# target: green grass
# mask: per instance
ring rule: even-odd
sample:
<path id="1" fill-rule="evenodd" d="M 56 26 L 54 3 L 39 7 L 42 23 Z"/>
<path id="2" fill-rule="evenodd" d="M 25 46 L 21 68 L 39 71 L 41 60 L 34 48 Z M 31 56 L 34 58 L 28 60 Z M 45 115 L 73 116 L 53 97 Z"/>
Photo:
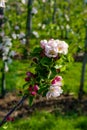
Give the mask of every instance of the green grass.
<path id="1" fill-rule="evenodd" d="M 18 60 L 16 60 L 12 62 L 13 63 L 9 65 L 9 70 L 10 71 L 6 72 L 6 87 L 8 91 L 12 91 L 16 89 L 20 89 L 25 82 L 25 80 L 24 80 L 26 76 L 26 72 L 28 71 L 29 61 L 24 60 L 20 61 Z M 0 75 L 0 82 L 1 80 L 1 73 Z M 1 67 L 1 63 L 0 65 Z"/>
<path id="2" fill-rule="evenodd" d="M 76 113 L 69 115 L 62 115 L 55 113 L 57 114 L 51 114 L 48 112 L 38 112 L 34 113 L 31 117 L 23 119 L 17 120 L 16 121 L 12 123 L 8 123 L 8 125 L 5 125 L 4 128 L 0 128 L 0 130 L 4 130 L 5 126 L 6 127 L 8 128 L 5 130 L 87 130 L 87 117 L 83 115 L 78 116 L 78 114 Z"/>
<path id="3" fill-rule="evenodd" d="M 67 92 L 74 93 L 76 96 L 79 90 L 81 77 L 82 69 L 82 63 L 80 62 L 75 62 L 68 68 L 70 69 L 66 71 L 63 75 L 65 86 L 64 87 L 64 91 Z M 84 83 L 84 91 L 87 92 L 87 64 L 86 66 L 85 76 Z"/>

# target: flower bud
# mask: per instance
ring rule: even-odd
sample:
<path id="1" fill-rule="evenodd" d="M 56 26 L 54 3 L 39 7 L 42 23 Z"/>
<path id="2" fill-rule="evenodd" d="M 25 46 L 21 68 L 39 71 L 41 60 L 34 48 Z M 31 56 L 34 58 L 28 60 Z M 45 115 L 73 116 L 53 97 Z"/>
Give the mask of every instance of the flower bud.
<path id="1" fill-rule="evenodd" d="M 30 79 L 31 78 L 27 77 L 25 79 L 26 82 L 30 81 Z"/>
<path id="2" fill-rule="evenodd" d="M 34 88 L 33 88 L 36 93 L 39 89 L 38 85 L 34 85 Z"/>
<path id="3" fill-rule="evenodd" d="M 36 94 L 35 90 L 34 92 L 33 90 L 31 93 L 32 96 L 35 96 Z"/>
<path id="4" fill-rule="evenodd" d="M 26 74 L 29 78 L 32 74 L 31 72 L 26 72 Z"/>
<path id="5" fill-rule="evenodd" d="M 30 91 L 34 90 L 32 89 L 34 88 L 30 85 L 28 89 Z"/>
<path id="6" fill-rule="evenodd" d="M 62 77 L 60 76 L 56 76 L 55 79 L 57 82 L 62 80 Z"/>
<path id="7" fill-rule="evenodd" d="M 52 84 L 56 84 L 56 80 L 54 78 L 51 83 Z"/>
<path id="8" fill-rule="evenodd" d="M 14 121 L 14 118 L 9 116 L 8 116 L 6 120 L 9 121 Z"/>

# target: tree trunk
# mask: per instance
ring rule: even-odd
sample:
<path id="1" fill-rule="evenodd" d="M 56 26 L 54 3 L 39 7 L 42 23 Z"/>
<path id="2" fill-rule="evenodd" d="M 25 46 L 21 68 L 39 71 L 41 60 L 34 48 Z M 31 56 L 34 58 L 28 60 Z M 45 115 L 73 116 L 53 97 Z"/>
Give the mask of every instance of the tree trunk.
<path id="1" fill-rule="evenodd" d="M 84 92 L 84 83 L 85 71 L 87 59 L 87 25 L 86 28 L 86 34 L 85 47 L 84 57 L 83 61 L 82 70 L 81 77 L 80 86 L 78 98 L 81 100 Z"/>
<path id="2" fill-rule="evenodd" d="M 3 62 L 2 72 L 1 85 L 1 98 L 4 98 L 6 92 L 6 88 L 5 75 L 5 63 Z"/>
<path id="3" fill-rule="evenodd" d="M 33 0 L 28 0 L 27 11 L 27 15 L 26 28 L 26 42 L 24 52 L 24 58 L 28 58 L 29 52 L 30 39 L 31 35 L 32 27 L 32 6 Z"/>
<path id="4" fill-rule="evenodd" d="M 30 40 L 29 42 L 31 33 L 32 27 L 32 6 L 33 0 L 28 0 L 28 4 L 27 8 L 28 8 L 27 14 L 27 18 L 26 29 L 26 44 L 28 47 Z"/>
<path id="5" fill-rule="evenodd" d="M 0 30 L 3 23 L 3 18 L 4 12 L 3 8 L 0 8 Z"/>
<path id="6" fill-rule="evenodd" d="M 6 88 L 5 81 L 5 63 L 3 61 L 3 65 L 1 71 L 2 75 L 1 80 L 1 97 L 3 98 L 5 95 Z M 2 8 L 0 8 L 0 30 L 2 30 L 3 19 L 4 13 L 4 9 Z M 2 39 L 0 39 L 0 42 L 2 42 Z M 2 53 L 1 54 L 2 56 Z"/>

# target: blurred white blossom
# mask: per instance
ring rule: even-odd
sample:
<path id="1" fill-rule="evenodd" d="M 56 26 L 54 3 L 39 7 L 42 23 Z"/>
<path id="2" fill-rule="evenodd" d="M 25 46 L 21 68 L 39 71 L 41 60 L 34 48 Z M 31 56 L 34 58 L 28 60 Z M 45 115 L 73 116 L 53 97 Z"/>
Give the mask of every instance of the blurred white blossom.
<path id="1" fill-rule="evenodd" d="M 21 0 L 22 3 L 25 4 L 27 3 L 27 0 Z"/>
<path id="2" fill-rule="evenodd" d="M 9 56 L 14 57 L 16 54 L 16 52 L 12 50 L 11 52 L 10 50 Z"/>
<path id="3" fill-rule="evenodd" d="M 19 30 L 20 28 L 20 27 L 16 25 L 15 28 L 15 30 Z"/>
<path id="4" fill-rule="evenodd" d="M 34 31 L 31 33 L 37 38 L 39 38 L 39 36 L 38 32 Z"/>
<path id="5" fill-rule="evenodd" d="M 66 28 L 67 29 L 68 29 L 69 31 L 70 27 L 67 23 Z"/>
<path id="6" fill-rule="evenodd" d="M 66 21 L 70 21 L 70 19 L 68 15 L 66 13 L 65 16 Z"/>
<path id="7" fill-rule="evenodd" d="M 26 39 L 24 37 L 21 41 L 20 39 L 21 44 L 25 45 L 26 43 Z"/>
<path id="8" fill-rule="evenodd" d="M 12 38 L 15 39 L 17 38 L 17 35 L 14 33 L 12 33 Z"/>
<path id="9" fill-rule="evenodd" d="M 8 65 L 5 61 L 5 69 L 4 67 L 5 72 L 8 72 L 9 70 Z"/>
<path id="10" fill-rule="evenodd" d="M 45 1 L 47 0 L 42 0 L 43 3 L 47 2 Z"/>
<path id="11" fill-rule="evenodd" d="M 5 69 L 6 73 L 9 69 L 8 68 L 8 63 L 9 65 L 12 61 L 12 57 L 14 57 L 15 53 L 14 51 L 11 51 L 12 44 L 11 40 L 12 39 L 7 36 L 4 36 L 2 39 L 2 43 L 0 43 L 0 49 L 2 52 L 2 59 L 5 64 Z"/>
<path id="12" fill-rule="evenodd" d="M 17 35 L 19 39 L 21 39 L 25 37 L 25 33 L 21 32 L 21 33 Z"/>
<path id="13" fill-rule="evenodd" d="M 33 14 L 37 14 L 38 10 L 34 7 L 33 6 L 31 13 Z"/>
<path id="14" fill-rule="evenodd" d="M 6 0 L 0 0 L 0 7 L 4 8 L 5 6 L 5 4 Z"/>
<path id="15" fill-rule="evenodd" d="M 45 29 L 46 25 L 44 24 L 42 24 L 42 29 Z"/>

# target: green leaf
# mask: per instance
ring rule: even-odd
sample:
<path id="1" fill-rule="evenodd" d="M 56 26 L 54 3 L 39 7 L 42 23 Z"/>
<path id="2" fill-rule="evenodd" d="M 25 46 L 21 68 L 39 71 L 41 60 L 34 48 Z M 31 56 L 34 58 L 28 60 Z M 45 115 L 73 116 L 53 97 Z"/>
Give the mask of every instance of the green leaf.
<path id="1" fill-rule="evenodd" d="M 66 66 L 62 66 L 64 67 L 61 67 L 60 71 L 62 72 L 66 70 Z"/>
<path id="2" fill-rule="evenodd" d="M 33 104 L 34 96 L 30 96 L 29 99 L 29 105 L 31 106 Z"/>
<path id="3" fill-rule="evenodd" d="M 40 62 L 43 66 L 46 65 L 50 65 L 52 61 L 52 59 L 47 57 L 43 57 Z"/>
<path id="4" fill-rule="evenodd" d="M 5 123 L 2 128 L 6 130 L 8 128 L 8 124 L 6 123 Z"/>
<path id="5" fill-rule="evenodd" d="M 42 50 L 42 48 L 40 47 L 36 47 L 33 52 L 36 53 L 40 53 Z"/>
<path id="6" fill-rule="evenodd" d="M 39 95 L 40 94 L 44 91 L 47 91 L 48 90 L 48 86 L 44 87 L 43 87 L 38 90 Z"/>

